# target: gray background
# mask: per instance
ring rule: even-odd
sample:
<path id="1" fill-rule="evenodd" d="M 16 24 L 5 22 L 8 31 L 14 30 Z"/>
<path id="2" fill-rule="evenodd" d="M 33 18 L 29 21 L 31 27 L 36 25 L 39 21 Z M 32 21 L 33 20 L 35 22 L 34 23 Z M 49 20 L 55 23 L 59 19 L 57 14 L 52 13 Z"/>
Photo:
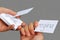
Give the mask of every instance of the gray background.
<path id="1" fill-rule="evenodd" d="M 27 23 L 33 22 L 34 20 L 45 19 L 55 19 L 60 20 L 60 15 L 59 17 L 60 13 L 60 0 L 0 0 L 0 5 L 1 7 L 5 7 L 13 10 L 17 12 L 18 11 L 28 8 L 32 7 L 36 7 L 33 9 L 34 10 L 30 12 L 30 14 L 25 15 L 20 18 Z M 19 32 L 17 31 L 10 31 L 6 32 L 2 32 L 4 33 L 0 32 L 0 40 L 19 40 L 20 39 L 19 36 Z M 48 34 L 44 33 L 45 40 L 60 40 L 60 24 L 59 22 L 58 26 L 57 26 L 54 34 Z"/>

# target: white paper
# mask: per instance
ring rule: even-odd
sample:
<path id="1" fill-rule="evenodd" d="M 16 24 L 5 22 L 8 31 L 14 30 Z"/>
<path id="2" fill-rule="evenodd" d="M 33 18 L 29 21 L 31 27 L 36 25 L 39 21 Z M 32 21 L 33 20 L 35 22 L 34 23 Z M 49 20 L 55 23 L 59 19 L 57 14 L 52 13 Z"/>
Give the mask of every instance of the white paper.
<path id="1" fill-rule="evenodd" d="M 9 25 L 10 25 L 14 24 L 13 20 L 7 15 L 5 14 L 1 14 L 0 17 L 3 21 Z"/>
<path id="2" fill-rule="evenodd" d="M 33 7 L 31 8 L 20 11 L 19 10 L 15 16 L 19 16 L 27 14 L 33 10 L 35 8 Z"/>
<path id="3" fill-rule="evenodd" d="M 50 33 L 54 33 L 54 31 L 58 23 L 58 20 L 41 20 L 40 19 L 39 24 L 35 29 L 35 32 L 39 32 Z"/>
<path id="4" fill-rule="evenodd" d="M 0 17 L 7 25 L 11 25 L 14 24 L 15 25 L 14 29 L 15 31 L 18 27 L 19 26 L 23 23 L 22 22 L 20 19 L 15 18 L 11 15 L 3 13 L 1 15 L 0 13 Z"/>

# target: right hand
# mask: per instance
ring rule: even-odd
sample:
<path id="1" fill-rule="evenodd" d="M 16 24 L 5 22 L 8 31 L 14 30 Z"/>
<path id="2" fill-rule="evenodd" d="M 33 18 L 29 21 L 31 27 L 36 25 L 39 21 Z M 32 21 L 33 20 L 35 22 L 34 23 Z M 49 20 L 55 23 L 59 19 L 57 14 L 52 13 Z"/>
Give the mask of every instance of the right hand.
<path id="1" fill-rule="evenodd" d="M 21 35 L 21 40 L 44 40 L 44 38 L 43 33 L 39 32 L 34 32 L 34 29 L 38 26 L 38 22 L 36 21 L 33 23 L 28 24 L 30 25 L 26 25 L 20 29 Z"/>

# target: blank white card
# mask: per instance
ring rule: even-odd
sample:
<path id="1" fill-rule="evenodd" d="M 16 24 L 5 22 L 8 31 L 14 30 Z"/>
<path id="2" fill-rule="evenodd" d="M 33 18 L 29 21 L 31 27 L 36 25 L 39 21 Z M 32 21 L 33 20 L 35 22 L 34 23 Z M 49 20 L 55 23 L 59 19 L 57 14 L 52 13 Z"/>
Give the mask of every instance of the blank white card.
<path id="1" fill-rule="evenodd" d="M 40 32 L 49 33 L 54 33 L 54 31 L 58 23 L 58 20 L 40 20 L 38 25 L 35 29 L 34 31 L 36 32 Z"/>

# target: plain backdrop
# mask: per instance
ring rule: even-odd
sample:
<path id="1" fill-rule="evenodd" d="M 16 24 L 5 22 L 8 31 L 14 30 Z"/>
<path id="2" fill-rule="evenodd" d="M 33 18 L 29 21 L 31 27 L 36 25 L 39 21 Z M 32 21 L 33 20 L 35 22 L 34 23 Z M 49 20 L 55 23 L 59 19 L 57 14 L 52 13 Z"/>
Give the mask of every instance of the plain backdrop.
<path id="1" fill-rule="evenodd" d="M 34 8 L 29 14 L 25 15 L 22 16 L 21 19 L 22 20 L 28 24 L 31 22 L 35 21 L 35 20 L 39 21 L 41 19 L 49 19 L 56 20 L 54 19 L 59 20 L 60 20 L 60 0 L 0 0 L 0 7 L 4 7 L 8 8 L 17 12 L 21 10 L 23 10 L 29 8 L 34 7 Z M 20 40 L 20 36 L 19 31 L 10 31 L 6 32 L 0 32 L 0 40 Z M 60 40 L 60 22 L 57 26 L 54 34 L 50 34 L 44 33 L 45 40 Z"/>

